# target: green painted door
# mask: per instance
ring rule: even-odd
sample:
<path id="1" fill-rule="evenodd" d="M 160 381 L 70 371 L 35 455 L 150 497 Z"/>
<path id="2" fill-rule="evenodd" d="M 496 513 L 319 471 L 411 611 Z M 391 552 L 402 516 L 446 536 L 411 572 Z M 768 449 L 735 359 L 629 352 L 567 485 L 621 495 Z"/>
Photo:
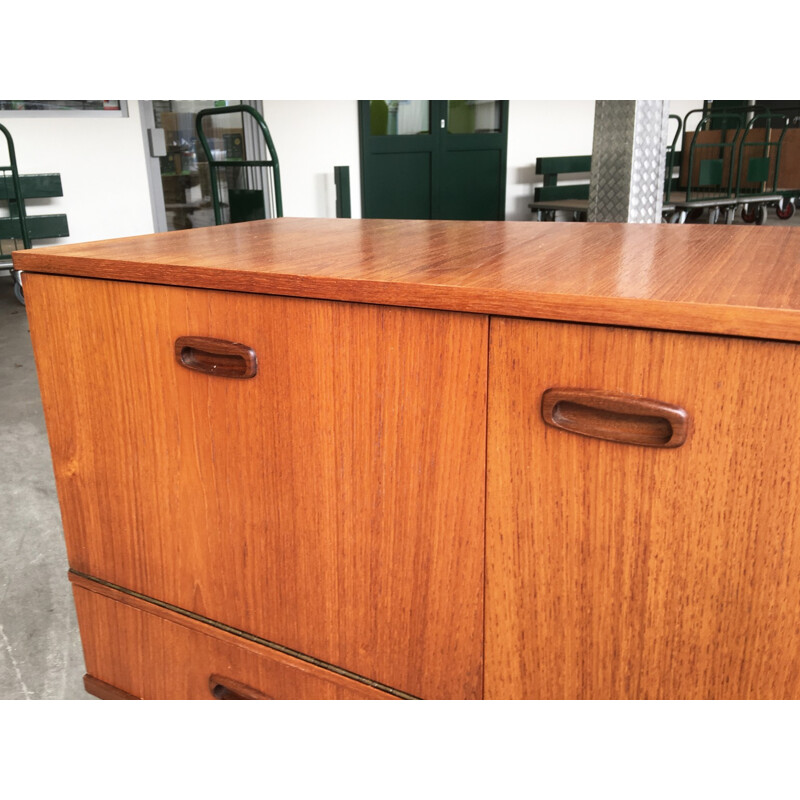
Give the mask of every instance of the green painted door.
<path id="1" fill-rule="evenodd" d="M 508 101 L 455 100 L 443 101 L 359 101 L 361 155 L 362 217 L 369 218 L 503 220 L 505 215 L 506 159 L 508 120 Z"/>

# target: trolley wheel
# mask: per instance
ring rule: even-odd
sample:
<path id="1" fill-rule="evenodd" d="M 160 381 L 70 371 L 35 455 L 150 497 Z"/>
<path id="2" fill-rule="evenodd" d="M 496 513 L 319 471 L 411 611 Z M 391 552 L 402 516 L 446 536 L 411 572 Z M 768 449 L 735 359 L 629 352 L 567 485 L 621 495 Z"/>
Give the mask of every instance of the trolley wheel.
<path id="1" fill-rule="evenodd" d="M 746 223 L 750 224 L 756 221 L 756 212 L 754 208 L 743 205 L 741 213 L 742 220 Z"/>
<path id="2" fill-rule="evenodd" d="M 768 216 L 768 210 L 766 205 L 760 205 L 756 213 L 756 225 L 762 225 L 766 223 Z"/>
<path id="3" fill-rule="evenodd" d="M 793 216 L 795 211 L 795 207 L 792 201 L 787 201 L 784 205 L 782 210 L 779 206 L 776 210 L 776 213 L 779 219 L 784 220 L 788 220 Z"/>
<path id="4" fill-rule="evenodd" d="M 720 211 L 719 207 L 714 207 L 709 209 L 709 221 L 708 219 L 709 224 L 716 224 L 718 220 L 720 215 Z"/>
<path id="5" fill-rule="evenodd" d="M 25 300 L 20 278 L 18 273 L 13 273 L 13 287 L 15 296 L 19 302 L 23 305 L 25 305 Z"/>
<path id="6" fill-rule="evenodd" d="M 731 225 L 734 223 L 735 215 L 735 207 L 732 206 L 726 209 L 725 216 L 725 225 Z"/>
<path id="7" fill-rule="evenodd" d="M 688 220 L 693 221 L 699 219 L 703 213 L 703 208 L 692 208 L 688 213 Z"/>

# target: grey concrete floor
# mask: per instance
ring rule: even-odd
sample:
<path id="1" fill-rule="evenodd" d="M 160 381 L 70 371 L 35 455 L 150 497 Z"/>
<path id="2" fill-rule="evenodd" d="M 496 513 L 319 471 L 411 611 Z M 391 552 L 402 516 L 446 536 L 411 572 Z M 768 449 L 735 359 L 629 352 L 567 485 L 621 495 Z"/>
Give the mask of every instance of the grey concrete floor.
<path id="1" fill-rule="evenodd" d="M 67 570 L 67 559 L 25 308 L 14 299 L 12 279 L 3 273 L 0 281 L 0 699 L 89 699 L 82 686 L 84 663 Z"/>

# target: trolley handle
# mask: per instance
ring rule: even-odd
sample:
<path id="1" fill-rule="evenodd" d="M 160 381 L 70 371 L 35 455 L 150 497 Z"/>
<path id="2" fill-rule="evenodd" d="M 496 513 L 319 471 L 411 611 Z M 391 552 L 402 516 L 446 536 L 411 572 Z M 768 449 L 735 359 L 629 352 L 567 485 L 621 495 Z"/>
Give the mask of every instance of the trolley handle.
<path id="1" fill-rule="evenodd" d="M 209 165 L 210 178 L 212 183 L 212 190 L 216 196 L 217 191 L 213 157 L 209 144 L 203 131 L 202 123 L 205 117 L 215 115 L 237 113 L 246 113 L 252 116 L 261 129 L 265 139 L 270 158 L 271 164 L 264 164 L 272 167 L 275 190 L 275 204 L 277 217 L 283 216 L 278 155 L 273 144 L 268 127 L 262 115 L 252 106 L 244 104 L 238 105 L 204 109 L 198 112 L 196 118 L 196 131 Z M 221 214 L 215 202 L 215 218 L 217 226 L 222 224 Z"/>

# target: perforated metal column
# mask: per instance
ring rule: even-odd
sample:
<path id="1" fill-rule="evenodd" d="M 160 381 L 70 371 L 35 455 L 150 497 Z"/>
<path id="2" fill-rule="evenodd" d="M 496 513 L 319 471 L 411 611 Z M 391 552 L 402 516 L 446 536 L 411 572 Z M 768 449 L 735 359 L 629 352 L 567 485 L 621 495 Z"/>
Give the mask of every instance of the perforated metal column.
<path id="1" fill-rule="evenodd" d="M 597 101 L 595 114 L 588 215 L 588 221 L 619 222 L 661 222 L 669 108 L 667 101 Z"/>

